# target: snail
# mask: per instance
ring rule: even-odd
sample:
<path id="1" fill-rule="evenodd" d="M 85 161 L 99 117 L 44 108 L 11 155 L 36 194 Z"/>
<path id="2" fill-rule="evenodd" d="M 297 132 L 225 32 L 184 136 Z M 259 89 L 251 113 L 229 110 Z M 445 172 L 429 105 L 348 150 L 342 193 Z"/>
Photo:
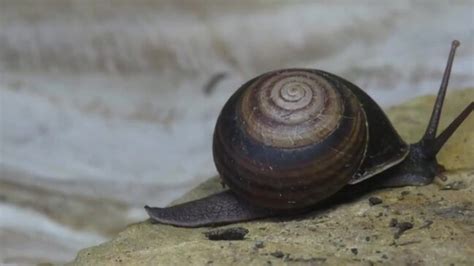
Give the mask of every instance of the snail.
<path id="1" fill-rule="evenodd" d="M 441 176 L 443 169 L 436 159 L 436 155 L 443 145 L 474 109 L 474 102 L 470 103 L 440 135 L 436 135 L 456 48 L 461 44 L 456 39 L 452 43 L 447 64 L 429 123 L 422 140 L 409 145 L 400 137 L 379 105 L 362 90 L 347 80 L 324 71 L 312 69 L 287 69 L 272 71 L 256 77 L 242 85 L 225 104 L 217 120 L 213 137 L 213 153 L 214 161 L 222 182 L 228 189 L 201 199 L 165 208 L 144 206 L 152 221 L 184 227 L 194 227 L 232 223 L 288 214 L 303 213 L 339 195 L 354 193 L 357 189 L 372 189 L 407 186 L 420 186 L 432 183 L 436 176 Z"/>

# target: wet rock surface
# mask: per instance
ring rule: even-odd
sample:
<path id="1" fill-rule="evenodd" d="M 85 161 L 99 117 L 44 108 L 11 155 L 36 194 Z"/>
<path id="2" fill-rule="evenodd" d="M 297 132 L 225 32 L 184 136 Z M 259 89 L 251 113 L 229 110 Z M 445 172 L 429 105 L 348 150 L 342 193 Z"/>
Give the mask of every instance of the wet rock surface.
<path id="1" fill-rule="evenodd" d="M 472 265 L 474 260 L 474 117 L 472 115 L 446 145 L 437 159 L 446 167 L 448 180 L 444 182 L 438 179 L 431 185 L 420 187 L 408 187 L 371 192 L 351 202 L 328 207 L 298 217 L 269 219 L 224 226 L 218 229 L 242 227 L 249 231 L 243 240 L 235 241 L 210 241 L 203 233 L 216 229 L 208 228 L 180 228 L 167 225 L 153 224 L 149 221 L 133 224 L 110 241 L 100 245 L 82 250 L 72 264 L 77 265 L 119 264 L 134 265 L 152 264 L 157 265 L 203 265 L 207 264 L 224 265 L 286 265 L 351 264 L 370 265 L 374 264 L 413 265 Z M 434 96 L 419 98 L 387 111 L 395 126 L 407 141 L 416 141 L 421 135 L 428 120 Z M 474 98 L 474 89 L 468 89 L 448 95 L 442 118 L 441 129 Z M 187 194 L 179 202 L 195 199 L 222 190 L 217 178 L 212 178 Z M 376 205 L 368 204 L 371 197 L 380 199 Z"/>

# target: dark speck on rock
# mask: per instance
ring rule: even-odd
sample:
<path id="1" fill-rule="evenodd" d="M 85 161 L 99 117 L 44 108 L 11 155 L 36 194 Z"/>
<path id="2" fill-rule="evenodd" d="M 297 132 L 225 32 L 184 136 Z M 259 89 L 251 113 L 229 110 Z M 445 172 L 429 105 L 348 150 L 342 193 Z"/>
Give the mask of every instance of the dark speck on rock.
<path id="1" fill-rule="evenodd" d="M 276 252 L 272 252 L 271 255 L 277 258 L 283 258 L 285 254 L 283 252 L 279 251 L 274 251 Z"/>
<path id="2" fill-rule="evenodd" d="M 396 218 L 392 218 L 389 223 L 389 226 L 392 227 L 396 227 L 398 224 L 398 220 Z"/>
<path id="3" fill-rule="evenodd" d="M 429 220 L 428 220 L 421 226 L 420 225 L 420 229 L 429 228 L 430 228 L 430 227 L 433 223 L 433 221 Z"/>
<path id="4" fill-rule="evenodd" d="M 398 228 L 398 231 L 395 233 L 394 238 L 397 239 L 406 231 L 412 228 L 413 228 L 413 224 L 409 222 L 400 222 L 402 223 L 398 223 L 396 227 Z"/>
<path id="5" fill-rule="evenodd" d="M 351 248 L 351 252 L 355 255 L 359 254 L 358 253 L 358 249 L 356 248 Z"/>
<path id="6" fill-rule="evenodd" d="M 411 193 L 408 191 L 403 191 L 400 193 L 402 196 L 406 196 L 407 195 Z"/>
<path id="7" fill-rule="evenodd" d="M 383 202 L 382 199 L 381 199 L 377 197 L 371 197 L 367 200 L 369 200 L 369 203 L 371 206 L 381 204 Z"/>
<path id="8" fill-rule="evenodd" d="M 299 262 L 303 264 L 304 265 L 320 265 L 320 264 L 325 262 L 327 258 L 323 257 L 318 257 L 304 258 L 298 257 L 294 258 L 294 257 L 287 256 L 286 261 L 291 262 Z"/>
<path id="9" fill-rule="evenodd" d="M 399 194 L 401 195 L 398 197 L 399 200 L 403 200 L 405 197 L 406 196 L 411 193 L 408 191 L 403 191 Z"/>
<path id="10" fill-rule="evenodd" d="M 255 243 L 254 247 L 258 249 L 263 248 L 264 246 L 264 242 L 260 240 L 257 240 Z"/>
<path id="11" fill-rule="evenodd" d="M 245 236 L 249 231 L 245 228 L 241 227 L 233 227 L 229 228 L 219 229 L 208 231 L 209 232 L 204 232 L 204 235 L 210 240 L 243 240 Z"/>

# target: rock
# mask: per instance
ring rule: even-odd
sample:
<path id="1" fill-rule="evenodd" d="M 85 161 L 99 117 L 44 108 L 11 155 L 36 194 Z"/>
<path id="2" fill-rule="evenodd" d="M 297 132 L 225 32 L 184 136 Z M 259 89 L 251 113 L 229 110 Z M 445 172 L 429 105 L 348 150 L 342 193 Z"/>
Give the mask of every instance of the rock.
<path id="1" fill-rule="evenodd" d="M 320 263 L 324 262 L 331 265 L 384 263 L 388 259 L 391 264 L 420 264 L 465 265 L 474 263 L 474 147 L 474 114 L 465 123 L 447 143 L 438 157 L 447 170 L 448 183 L 458 182 L 464 184 L 458 190 L 444 189 L 446 185 L 439 180 L 428 186 L 388 189 L 372 192 L 352 202 L 326 208 L 296 218 L 280 219 L 269 219 L 242 223 L 222 228 L 241 226 L 250 231 L 241 241 L 210 241 L 202 234 L 210 228 L 180 228 L 167 225 L 153 224 L 148 221 L 133 224 L 110 241 L 101 245 L 81 250 L 72 265 L 101 265 L 122 263 L 126 265 L 152 264 L 157 265 L 202 265 L 211 262 L 220 265 L 246 265 Z M 395 126 L 408 142 L 416 141 L 423 133 L 433 104 L 434 96 L 418 98 L 400 106 L 389 109 L 389 115 Z M 474 97 L 474 88 L 450 94 L 444 107 L 441 128 L 447 125 Z M 183 197 L 180 202 L 197 198 L 222 190 L 217 178 L 212 178 Z M 383 204 L 371 206 L 366 201 L 371 197 L 383 198 Z M 254 248 L 257 241 L 266 243 L 258 249 Z M 398 234 L 400 222 L 403 226 L 403 234 Z"/>
<path id="2" fill-rule="evenodd" d="M 382 199 L 381 199 L 377 197 L 369 197 L 369 199 L 368 200 L 370 205 L 372 206 L 380 204 L 383 202 Z"/>

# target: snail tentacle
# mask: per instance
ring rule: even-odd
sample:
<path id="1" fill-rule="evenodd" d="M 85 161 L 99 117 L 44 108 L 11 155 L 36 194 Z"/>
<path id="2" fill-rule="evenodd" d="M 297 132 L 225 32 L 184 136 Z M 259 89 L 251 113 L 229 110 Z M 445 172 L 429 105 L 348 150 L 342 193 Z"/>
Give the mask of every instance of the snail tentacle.
<path id="1" fill-rule="evenodd" d="M 469 115 L 474 109 L 474 102 L 471 102 L 449 125 L 434 141 L 432 145 L 430 150 L 425 152 L 431 156 L 435 156 L 440 150 L 445 143 L 462 123 Z"/>
<path id="2" fill-rule="evenodd" d="M 438 127 L 439 122 L 444 101 L 448 85 L 452 67 L 456 50 L 456 48 L 460 46 L 460 42 L 455 39 L 452 43 L 446 66 L 438 94 L 433 109 L 432 114 L 425 133 L 421 141 L 428 140 L 432 140 L 436 138 L 436 134 Z"/>

